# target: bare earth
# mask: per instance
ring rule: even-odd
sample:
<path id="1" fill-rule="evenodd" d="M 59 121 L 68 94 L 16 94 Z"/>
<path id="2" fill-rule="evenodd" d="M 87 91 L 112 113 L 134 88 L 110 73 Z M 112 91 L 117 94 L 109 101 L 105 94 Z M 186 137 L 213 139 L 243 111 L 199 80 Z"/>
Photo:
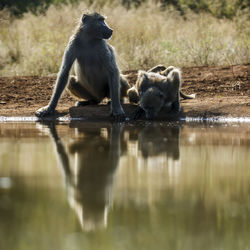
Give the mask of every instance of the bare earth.
<path id="1" fill-rule="evenodd" d="M 196 93 L 196 98 L 192 100 L 182 100 L 181 102 L 183 111 L 179 115 L 173 118 L 187 117 L 185 116 L 194 117 L 250 117 L 250 64 L 240 65 L 220 67 L 194 67 L 182 68 L 182 75 L 183 79 L 182 88 L 183 92 L 189 94 Z M 0 116 L 34 116 L 34 112 L 39 108 L 48 104 L 56 78 L 56 76 L 47 77 L 29 76 L 22 76 L 20 77 L 0 77 Z M 58 112 L 56 116 L 77 117 L 81 117 L 87 120 L 109 120 L 109 106 L 105 104 L 89 106 L 79 108 L 73 107 L 76 100 L 65 91 L 64 95 L 60 100 L 57 109 Z M 137 70 L 124 72 L 130 83 L 134 84 L 137 77 Z M 125 104 L 123 106 L 128 117 L 135 108 L 135 105 Z M 172 117 L 163 110 L 158 116 L 158 120 L 166 120 Z"/>

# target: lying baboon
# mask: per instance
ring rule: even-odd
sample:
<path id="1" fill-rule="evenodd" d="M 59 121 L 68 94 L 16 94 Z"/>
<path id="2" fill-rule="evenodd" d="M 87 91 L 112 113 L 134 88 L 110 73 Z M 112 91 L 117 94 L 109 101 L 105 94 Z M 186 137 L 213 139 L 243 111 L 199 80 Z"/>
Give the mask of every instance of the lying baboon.
<path id="1" fill-rule="evenodd" d="M 106 97 L 111 98 L 111 114 L 118 122 L 126 117 L 120 102 L 120 97 L 125 95 L 130 86 L 124 77 L 120 73 L 117 64 L 113 48 L 104 40 L 109 38 L 112 36 L 113 30 L 108 27 L 103 16 L 97 13 L 91 14 L 83 14 L 76 31 L 71 37 L 65 50 L 61 66 L 54 89 L 51 99 L 48 105 L 37 110 L 35 114 L 39 117 L 42 117 L 53 113 L 54 112 L 60 97 L 68 82 L 68 88 L 73 95 L 85 101 L 76 102 L 78 106 L 90 104 L 96 104 L 101 102 Z M 75 61 L 74 67 L 76 76 L 70 76 L 69 82 L 68 79 L 70 69 Z"/>
<path id="2" fill-rule="evenodd" d="M 174 66 L 170 66 L 167 68 L 163 65 L 158 65 L 154 67 L 147 71 L 148 72 L 153 72 L 158 73 L 165 76 L 168 76 L 169 72 L 173 70 L 175 68 Z M 183 93 L 180 88 L 180 96 L 184 99 L 193 99 L 195 98 L 195 94 L 188 95 Z M 181 89 L 181 86 L 180 87 Z"/>
<path id="3" fill-rule="evenodd" d="M 138 118 L 144 111 L 147 119 L 154 119 L 160 110 L 164 107 L 168 107 L 170 111 L 177 113 L 180 111 L 180 96 L 186 99 L 193 99 L 196 95 L 187 95 L 183 94 L 180 90 L 181 84 L 181 74 L 180 70 L 172 66 L 168 67 L 167 69 L 163 66 L 160 65 L 153 68 L 147 72 L 145 71 L 139 71 L 137 81 L 134 87 L 130 88 L 128 92 L 129 101 L 133 103 L 138 103 L 139 101 L 139 106 L 133 114 L 132 117 L 134 119 Z"/>

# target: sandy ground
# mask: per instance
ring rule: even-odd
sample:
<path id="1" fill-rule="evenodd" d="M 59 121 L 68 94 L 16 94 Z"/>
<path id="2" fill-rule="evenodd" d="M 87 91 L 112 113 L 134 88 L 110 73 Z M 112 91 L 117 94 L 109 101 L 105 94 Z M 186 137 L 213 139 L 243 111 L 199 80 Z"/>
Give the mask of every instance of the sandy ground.
<path id="1" fill-rule="evenodd" d="M 189 116 L 194 117 L 250 117 L 250 64 L 240 65 L 221 67 L 192 67 L 182 68 L 183 76 L 182 91 L 187 94 L 196 93 L 196 98 L 192 100 L 182 100 L 181 102 L 183 111 L 176 117 L 172 117 L 163 110 L 159 115 L 157 120 L 165 120 Z M 48 104 L 56 78 L 56 76 L 47 77 L 29 76 L 0 77 L 0 116 L 34 116 L 34 112 L 39 108 Z M 58 112 L 56 116 L 77 117 L 81 117 L 87 120 L 109 120 L 109 106 L 103 104 L 83 107 L 79 108 L 73 107 L 76 100 L 65 91 L 57 107 Z M 137 76 L 137 69 L 131 71 L 123 72 L 127 77 L 131 84 L 135 83 Z M 128 117 L 135 109 L 135 105 L 125 104 L 123 106 Z"/>

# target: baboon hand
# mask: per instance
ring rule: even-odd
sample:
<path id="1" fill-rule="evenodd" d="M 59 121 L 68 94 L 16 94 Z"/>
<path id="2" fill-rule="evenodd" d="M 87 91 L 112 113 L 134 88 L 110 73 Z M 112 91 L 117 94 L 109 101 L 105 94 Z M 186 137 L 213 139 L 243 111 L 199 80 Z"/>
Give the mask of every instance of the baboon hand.
<path id="1" fill-rule="evenodd" d="M 114 119 L 116 122 L 121 122 L 125 121 L 126 116 L 125 115 L 124 111 L 122 109 L 118 112 L 111 111 L 111 114 L 110 114 Z"/>
<path id="2" fill-rule="evenodd" d="M 54 113 L 54 109 L 52 108 L 48 105 L 46 106 L 41 108 L 36 111 L 35 114 L 37 117 L 42 117 L 46 116 L 51 115 Z"/>

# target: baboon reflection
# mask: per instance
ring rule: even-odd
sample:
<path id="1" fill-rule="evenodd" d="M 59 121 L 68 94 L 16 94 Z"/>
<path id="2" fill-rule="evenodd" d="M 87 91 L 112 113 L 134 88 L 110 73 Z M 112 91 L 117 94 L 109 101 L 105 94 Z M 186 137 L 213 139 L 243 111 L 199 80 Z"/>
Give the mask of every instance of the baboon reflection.
<path id="1" fill-rule="evenodd" d="M 78 26 L 76 30 L 69 40 L 67 47 L 66 47 L 57 79 L 51 99 L 48 105 L 39 109 L 35 113 L 37 117 L 44 117 L 54 113 L 58 102 L 67 85 L 69 92 L 79 99 L 76 106 L 82 106 L 90 104 L 98 104 L 106 97 L 111 98 L 111 109 L 110 114 L 114 117 L 116 121 L 121 121 L 125 119 L 125 114 L 120 102 L 120 97 L 125 97 L 127 90 L 130 86 L 124 76 L 121 75 L 118 66 L 117 66 L 115 53 L 113 47 L 105 41 L 112 36 L 113 32 L 105 21 L 105 17 L 96 12 L 94 13 L 84 13 L 81 18 Z M 70 70 L 74 63 L 75 72 L 76 76 L 69 76 Z"/>
<path id="2" fill-rule="evenodd" d="M 149 161 L 151 157 L 167 154 L 168 159 L 179 160 L 179 140 L 181 128 L 179 125 L 171 126 L 161 125 L 158 123 L 148 124 L 140 126 L 134 126 L 115 124 L 108 124 L 103 127 L 95 126 L 93 123 L 89 124 L 82 123 L 76 127 L 77 135 L 70 144 L 67 149 L 58 134 L 54 122 L 48 125 L 50 135 L 54 144 L 63 174 L 64 174 L 69 203 L 77 215 L 84 230 L 90 231 L 105 227 L 107 224 L 107 215 L 112 200 L 113 180 L 121 155 L 125 153 L 133 155 L 137 157 L 140 156 L 134 154 L 138 150 L 132 151 L 134 147 L 127 147 L 131 142 L 134 145 L 133 141 L 137 141 L 138 149 L 141 153 L 142 157 Z M 71 166 L 72 160 L 69 155 L 74 155 L 74 162 Z"/>
<path id="3" fill-rule="evenodd" d="M 108 126 L 104 129 L 83 126 L 82 128 L 78 128 L 79 138 L 75 139 L 69 146 L 69 153 L 74 154 L 75 160 L 74 169 L 70 164 L 69 156 L 64 145 L 58 135 L 54 124 L 50 123 L 48 127 L 55 146 L 60 163 L 65 177 L 68 194 L 69 203 L 76 213 L 84 230 L 89 231 L 104 227 L 106 226 L 107 214 L 112 198 L 112 193 L 113 177 L 118 164 L 121 153 L 120 141 L 122 129 L 123 131 L 122 125 L 116 124 Z M 108 133 L 102 133 L 103 131 Z"/>
<path id="4" fill-rule="evenodd" d="M 178 160 L 180 155 L 179 150 L 179 146 L 181 127 L 180 125 L 170 126 L 160 126 L 159 123 L 154 124 L 154 123 L 140 129 L 140 130 L 134 133 L 130 133 L 130 138 L 133 140 L 138 140 L 138 148 L 144 158 L 146 158 L 159 155 L 159 154 L 164 153 L 170 158 L 174 160 Z"/>

